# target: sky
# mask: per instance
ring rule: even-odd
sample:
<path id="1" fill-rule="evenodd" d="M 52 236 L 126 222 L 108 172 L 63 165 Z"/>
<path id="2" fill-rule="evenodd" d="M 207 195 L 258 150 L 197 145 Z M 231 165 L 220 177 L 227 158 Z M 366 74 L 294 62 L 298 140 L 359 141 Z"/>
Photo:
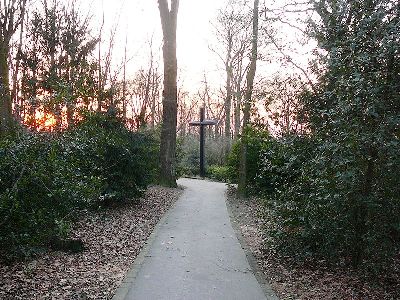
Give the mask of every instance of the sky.
<path id="1" fill-rule="evenodd" d="M 102 16 L 104 11 L 104 31 L 106 36 L 114 25 L 118 25 L 113 56 L 115 67 L 123 61 L 125 44 L 127 40 L 127 55 L 130 59 L 127 68 L 128 77 L 141 67 L 145 67 L 150 51 L 149 43 L 151 39 L 156 53 L 158 62 L 162 67 L 162 33 L 157 0 L 77 0 L 84 12 L 90 11 L 92 15 L 92 25 L 95 35 L 100 27 Z M 224 8 L 227 0 L 180 0 L 178 14 L 177 37 L 178 76 L 180 84 L 190 90 L 196 90 L 202 85 L 203 73 L 207 74 L 208 79 L 214 87 L 223 86 L 223 66 L 216 55 L 209 49 L 209 45 L 215 45 L 215 30 L 212 24 L 216 21 L 218 10 Z M 267 74 L 282 70 L 278 62 L 259 62 L 258 71 Z M 296 45 L 296 32 L 288 28 L 281 28 L 282 37 L 288 40 L 289 44 Z M 293 54 L 299 64 L 306 66 L 309 57 L 305 52 L 310 52 L 308 47 L 304 53 Z"/>
<path id="2" fill-rule="evenodd" d="M 159 62 L 162 66 L 161 48 L 162 44 L 162 33 L 157 0 L 91 0 L 91 2 L 80 0 L 83 10 L 90 10 L 93 15 L 92 22 L 95 28 L 99 28 L 101 23 L 103 11 L 105 20 L 105 33 L 109 32 L 114 25 L 118 24 L 114 54 L 115 63 L 123 60 L 125 40 L 127 40 L 127 56 L 131 59 L 128 64 L 128 72 L 133 73 L 138 67 L 146 62 L 150 52 L 149 44 L 152 39 L 153 46 L 158 52 Z M 225 0 L 204 0 L 200 1 L 186 0 L 181 0 L 179 6 L 177 32 L 177 55 L 180 81 L 186 85 L 195 86 L 201 82 L 204 72 L 211 73 L 218 69 L 216 56 L 208 48 L 213 39 L 213 28 L 210 22 L 215 20 L 219 9 L 224 6 Z"/>

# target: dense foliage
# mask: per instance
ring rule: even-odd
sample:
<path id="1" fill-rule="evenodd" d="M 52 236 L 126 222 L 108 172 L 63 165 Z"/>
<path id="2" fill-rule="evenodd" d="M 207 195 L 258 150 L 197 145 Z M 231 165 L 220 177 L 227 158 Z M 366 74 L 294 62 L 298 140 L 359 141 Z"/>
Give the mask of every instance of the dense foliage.
<path id="1" fill-rule="evenodd" d="M 324 51 L 319 63 L 325 70 L 320 77 L 318 86 L 311 92 L 305 92 L 299 99 L 307 119 L 308 131 L 307 136 L 285 136 L 271 143 L 261 152 L 258 177 L 266 195 L 267 215 L 267 242 L 281 251 L 300 257 L 319 257 L 335 260 L 342 258 L 356 266 L 364 264 L 376 266 L 390 263 L 390 258 L 400 250 L 400 186 L 398 176 L 400 169 L 399 117 L 400 109 L 400 45 L 399 40 L 400 8 L 397 1 L 315 1 L 315 7 L 321 21 L 312 25 L 312 32 Z"/>
<path id="2" fill-rule="evenodd" d="M 248 194 L 254 194 L 260 191 L 260 185 L 258 181 L 258 177 L 261 151 L 270 143 L 271 137 L 266 129 L 259 125 L 247 126 L 245 133 L 233 145 L 227 161 L 228 172 L 227 177 L 230 182 L 237 183 L 239 178 L 240 158 L 240 151 L 241 143 L 245 141 L 247 145 L 247 170 L 248 185 L 246 188 Z"/>
<path id="3" fill-rule="evenodd" d="M 101 83 L 98 77 L 99 63 L 93 59 L 93 53 L 99 39 L 92 37 L 89 26 L 89 19 L 81 16 L 78 8 L 73 5 L 65 5 L 57 0 L 48 4 L 44 1 L 44 7 L 38 8 L 32 12 L 32 16 L 27 23 L 26 42 L 20 51 L 18 56 L 21 72 L 21 88 L 15 110 L 20 113 L 24 112 L 24 121 L 34 129 L 44 129 L 35 115 L 38 110 L 42 110 L 47 113 L 51 113 L 54 118 L 56 128 L 65 127 L 74 123 L 80 108 L 93 106 L 94 99 L 99 96 Z M 101 95 L 104 99 L 110 91 L 101 88 Z"/>
<path id="4" fill-rule="evenodd" d="M 77 126 L 65 132 L 57 134 L 44 134 L 22 133 L 18 138 L 1 141 L 0 154 L 0 217 L 1 221 L 0 232 L 0 254 L 9 256 L 29 254 L 32 249 L 43 246 L 54 238 L 62 238 L 76 209 L 95 206 L 123 199 L 133 199 L 141 194 L 147 185 L 153 180 L 157 165 L 153 157 L 157 157 L 158 145 L 150 133 L 131 133 L 116 119 L 106 115 L 94 114 L 86 116 L 85 120 Z"/>

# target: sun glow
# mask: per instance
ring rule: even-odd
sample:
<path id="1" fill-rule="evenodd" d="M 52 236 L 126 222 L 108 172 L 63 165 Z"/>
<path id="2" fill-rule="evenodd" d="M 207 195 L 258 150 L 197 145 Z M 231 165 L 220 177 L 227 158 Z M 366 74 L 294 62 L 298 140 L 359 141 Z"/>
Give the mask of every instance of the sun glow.
<path id="1" fill-rule="evenodd" d="M 34 116 L 29 114 L 26 114 L 23 122 L 31 128 L 37 131 L 52 131 L 55 129 L 57 122 L 55 116 L 51 113 L 45 112 L 42 110 L 36 110 Z"/>

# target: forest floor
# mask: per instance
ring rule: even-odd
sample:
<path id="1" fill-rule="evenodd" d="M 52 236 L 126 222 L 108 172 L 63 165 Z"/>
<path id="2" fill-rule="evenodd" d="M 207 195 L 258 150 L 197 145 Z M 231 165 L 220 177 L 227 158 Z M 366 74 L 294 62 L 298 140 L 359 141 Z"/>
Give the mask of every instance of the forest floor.
<path id="1" fill-rule="evenodd" d="M 71 238 L 80 239 L 84 242 L 85 248 L 83 252 L 72 254 L 61 252 L 50 252 L 29 261 L 16 263 L 8 266 L 0 264 L 0 299 L 111 299 L 126 273 L 161 217 L 175 202 L 181 193 L 181 189 L 171 189 L 154 186 L 150 187 L 138 204 L 128 202 L 121 206 L 95 211 L 84 211 L 71 232 Z"/>
<path id="2" fill-rule="evenodd" d="M 321 262 L 304 264 L 297 263 L 288 257 L 281 257 L 263 247 L 263 235 L 262 231 L 263 221 L 261 216 L 262 206 L 259 198 L 240 199 L 235 196 L 236 189 L 230 185 L 228 189 L 228 204 L 245 241 L 256 260 L 259 268 L 265 276 L 265 280 L 270 283 L 272 288 L 281 300 L 297 299 L 306 300 L 331 300 L 335 299 L 340 300 L 389 300 L 400 299 L 400 259 L 395 270 L 376 277 L 370 277 L 346 267 L 334 267 L 325 265 Z"/>

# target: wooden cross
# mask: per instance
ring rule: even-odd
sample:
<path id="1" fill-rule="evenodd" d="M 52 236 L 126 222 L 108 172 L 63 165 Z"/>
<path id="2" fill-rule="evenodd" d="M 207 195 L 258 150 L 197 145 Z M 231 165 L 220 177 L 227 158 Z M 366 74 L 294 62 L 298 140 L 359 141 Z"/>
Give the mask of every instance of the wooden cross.
<path id="1" fill-rule="evenodd" d="M 204 146 L 205 142 L 204 131 L 204 126 L 211 125 L 216 125 L 218 121 L 214 120 L 205 120 L 205 112 L 204 107 L 200 107 L 200 121 L 193 121 L 189 122 L 190 127 L 191 126 L 199 126 L 200 128 L 200 175 L 201 177 L 205 177 L 205 165 Z"/>

